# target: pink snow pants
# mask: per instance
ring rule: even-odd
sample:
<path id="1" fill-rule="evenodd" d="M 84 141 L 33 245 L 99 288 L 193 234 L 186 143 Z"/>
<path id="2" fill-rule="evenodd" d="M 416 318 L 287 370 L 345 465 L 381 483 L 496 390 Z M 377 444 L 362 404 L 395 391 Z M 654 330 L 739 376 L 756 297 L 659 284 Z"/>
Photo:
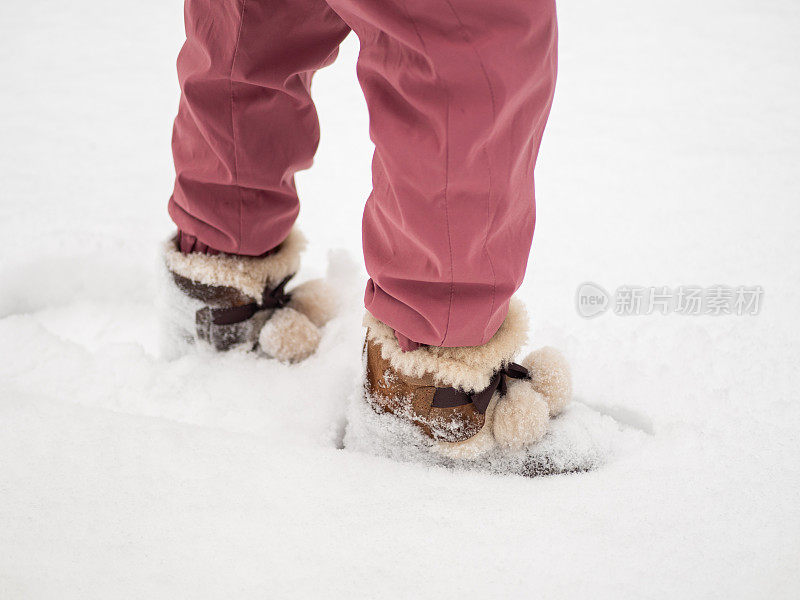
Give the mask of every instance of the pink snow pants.
<path id="1" fill-rule="evenodd" d="M 535 226 L 534 166 L 553 95 L 556 73 L 557 28 L 554 0 L 185 0 L 186 40 L 177 62 L 182 95 L 172 140 L 177 178 L 168 211 L 181 232 L 220 252 L 258 256 L 283 242 L 300 210 L 293 174 L 310 166 L 319 141 L 319 123 L 309 91 L 314 72 L 334 61 L 339 45 L 352 29 L 361 41 L 357 72 L 369 108 L 371 138 L 376 148 L 373 160 L 373 189 L 364 211 L 362 241 L 369 276 L 364 302 L 370 313 L 412 341 L 436 346 L 474 346 L 488 342 L 504 320 L 510 298 L 523 280 Z"/>

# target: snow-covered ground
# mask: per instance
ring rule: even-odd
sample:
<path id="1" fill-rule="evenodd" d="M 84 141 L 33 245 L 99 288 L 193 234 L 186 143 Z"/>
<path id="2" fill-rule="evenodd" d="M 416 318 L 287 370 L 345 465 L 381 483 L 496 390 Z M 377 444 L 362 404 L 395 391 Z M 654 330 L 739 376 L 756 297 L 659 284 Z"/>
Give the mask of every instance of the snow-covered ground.
<path id="1" fill-rule="evenodd" d="M 520 293 L 532 316 L 532 344 L 563 347 L 573 365 L 577 398 L 641 440 L 594 472 L 534 479 L 435 469 L 341 449 L 347 399 L 360 367 L 360 213 L 370 185 L 366 110 L 353 74 L 358 42 L 348 38 L 337 64 L 319 74 L 314 86 L 324 133 L 316 166 L 298 178 L 304 203 L 300 221 L 311 241 L 302 277 L 324 274 L 329 261 L 347 289 L 344 313 L 327 327 L 319 355 L 291 368 L 252 357 L 197 354 L 169 362 L 157 356 L 156 244 L 172 230 L 164 206 L 171 189 L 170 129 L 178 98 L 173 62 L 183 38 L 180 1 L 115 2 L 30 0 L 0 6 L 0 598 L 514 597 L 519 598 L 796 598 L 800 593 L 800 469 L 798 388 L 800 271 L 800 5 L 792 0 L 631 0 L 562 2 L 560 81 L 537 172 L 539 218 L 528 278 Z M 586 280 L 604 286 L 761 285 L 765 293 L 759 316 L 577 316 L 574 292 Z"/>

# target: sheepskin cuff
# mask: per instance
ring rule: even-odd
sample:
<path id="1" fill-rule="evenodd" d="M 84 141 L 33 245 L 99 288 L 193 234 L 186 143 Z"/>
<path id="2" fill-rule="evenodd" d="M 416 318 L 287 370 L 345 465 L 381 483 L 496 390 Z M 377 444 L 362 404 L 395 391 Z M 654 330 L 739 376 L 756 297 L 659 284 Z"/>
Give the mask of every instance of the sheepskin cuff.
<path id="1" fill-rule="evenodd" d="M 264 289 L 275 286 L 288 277 L 296 273 L 300 265 L 300 254 L 305 249 L 306 241 L 304 237 L 297 229 L 293 229 L 284 241 L 274 252 L 262 257 L 254 257 L 226 254 L 222 253 L 214 255 L 199 253 L 182 253 L 173 239 L 167 240 L 164 247 L 164 258 L 167 268 L 173 273 L 192 281 L 211 286 L 222 286 L 234 288 L 261 305 L 263 300 Z"/>
<path id="2" fill-rule="evenodd" d="M 432 375 L 437 387 L 450 387 L 469 392 L 479 392 L 489 387 L 496 372 L 509 363 L 527 341 L 527 314 L 521 302 L 512 299 L 507 317 L 492 339 L 482 346 L 449 348 L 429 346 L 405 352 L 401 349 L 393 330 L 367 312 L 363 322 L 367 329 L 367 338 L 381 347 L 381 356 L 390 362 L 391 366 L 403 375 L 417 378 Z"/>

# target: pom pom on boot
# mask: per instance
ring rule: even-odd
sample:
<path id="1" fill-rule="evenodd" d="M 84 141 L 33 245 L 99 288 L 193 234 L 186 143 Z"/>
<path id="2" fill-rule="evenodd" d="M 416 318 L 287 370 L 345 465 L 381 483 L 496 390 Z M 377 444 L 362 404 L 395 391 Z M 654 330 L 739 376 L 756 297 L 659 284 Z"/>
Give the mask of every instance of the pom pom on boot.
<path id="1" fill-rule="evenodd" d="M 561 413 L 571 399 L 572 395 L 572 387 L 570 370 L 568 362 L 560 351 L 552 347 L 543 347 L 529 354 L 521 363 L 528 371 L 531 377 L 531 386 L 542 395 L 549 409 L 550 416 L 554 417 Z"/>
<path id="2" fill-rule="evenodd" d="M 519 364 L 527 370 L 528 379 L 516 380 L 509 385 L 507 393 L 499 402 L 495 411 L 493 428 L 495 439 L 499 446 L 511 450 L 520 450 L 541 440 L 547 432 L 549 419 L 561 413 L 572 397 L 572 389 L 569 365 L 561 352 L 551 347 L 543 347 L 531 353 Z"/>
<path id="3" fill-rule="evenodd" d="M 316 327 L 322 327 L 335 316 L 338 308 L 338 297 L 330 285 L 324 279 L 315 279 L 300 284 L 291 290 L 291 299 L 288 306 L 305 315 Z"/>
<path id="4" fill-rule="evenodd" d="M 497 403 L 493 417 L 493 433 L 496 442 L 501 448 L 514 451 L 519 451 L 541 440 L 547 432 L 549 420 L 549 414 L 548 406 L 543 396 L 535 390 L 528 380 L 519 380 L 509 384 L 506 394 Z"/>
<path id="5" fill-rule="evenodd" d="M 309 317 L 292 308 L 286 307 L 275 311 L 270 319 L 264 325 L 259 335 L 259 344 L 262 352 L 283 362 L 300 362 L 315 352 L 322 337 L 318 326 L 313 323 Z"/>

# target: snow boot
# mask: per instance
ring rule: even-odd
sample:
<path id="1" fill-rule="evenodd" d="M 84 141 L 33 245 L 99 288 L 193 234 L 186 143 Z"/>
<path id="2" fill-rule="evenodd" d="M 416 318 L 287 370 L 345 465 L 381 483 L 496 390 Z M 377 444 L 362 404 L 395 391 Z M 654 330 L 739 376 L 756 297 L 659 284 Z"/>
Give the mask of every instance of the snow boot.
<path id="1" fill-rule="evenodd" d="M 512 361 L 527 340 L 527 316 L 521 303 L 513 299 L 506 319 L 492 339 L 482 346 L 451 348 L 425 346 L 413 351 L 402 352 L 396 339 L 393 330 L 370 315 L 366 314 L 365 371 L 364 395 L 367 404 L 375 413 L 390 415 L 417 430 L 426 441 L 420 442 L 420 436 L 407 435 L 407 443 L 425 446 L 433 454 L 462 463 L 489 460 L 499 470 L 504 470 L 503 463 L 513 471 L 524 474 L 539 474 L 525 455 L 547 434 L 550 418 L 560 414 L 572 397 L 570 371 L 564 358 L 557 350 L 547 347 L 531 353 L 518 364 Z M 356 439 L 355 446 L 365 445 Z M 386 426 L 372 428 L 387 430 Z"/>
<path id="2" fill-rule="evenodd" d="M 311 280 L 287 292 L 286 285 L 299 269 L 300 255 L 306 244 L 304 237 L 296 230 L 292 230 L 284 242 L 266 255 L 254 257 L 223 254 L 181 253 L 174 237 L 164 244 L 163 254 L 167 275 L 166 321 L 171 331 L 188 344 L 205 344 L 217 351 L 237 349 L 256 350 L 285 362 L 297 362 L 311 355 L 317 348 L 321 335 L 319 330 L 333 315 L 336 303 L 330 288 L 321 280 Z"/>

